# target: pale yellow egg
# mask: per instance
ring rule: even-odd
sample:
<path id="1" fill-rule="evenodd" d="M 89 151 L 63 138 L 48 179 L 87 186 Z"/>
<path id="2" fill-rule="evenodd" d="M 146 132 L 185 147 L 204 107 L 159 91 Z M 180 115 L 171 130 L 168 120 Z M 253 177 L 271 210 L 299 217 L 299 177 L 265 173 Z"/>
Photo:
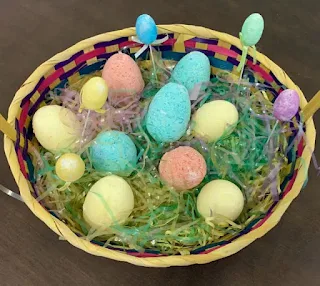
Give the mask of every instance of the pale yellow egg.
<path id="1" fill-rule="evenodd" d="M 104 79 L 100 77 L 94 77 L 85 83 L 81 90 L 81 102 L 82 108 L 99 111 L 104 105 L 107 99 L 108 95 L 108 87 Z"/>
<path id="2" fill-rule="evenodd" d="M 86 222 L 93 228 L 102 230 L 117 223 L 121 224 L 125 222 L 133 210 L 134 204 L 134 196 L 130 185 L 122 178 L 115 175 L 103 177 L 92 186 L 85 199 L 83 207 L 83 215 Z"/>
<path id="3" fill-rule="evenodd" d="M 82 177 L 85 171 L 85 164 L 83 160 L 82 160 L 80 156 L 74 153 L 69 153 L 62 155 L 57 161 L 55 166 L 55 170 L 58 177 L 62 180 L 66 182 L 72 182 L 76 181 Z"/>
<path id="4" fill-rule="evenodd" d="M 231 103 L 227 101 L 223 100 L 215 100 L 205 104 L 197 110 L 195 114 L 193 119 L 194 125 L 193 130 L 196 137 L 200 137 L 208 142 L 212 142 L 217 140 L 228 130 L 231 132 L 234 126 L 237 122 L 239 118 L 238 112 L 235 106 Z"/>
<path id="5" fill-rule="evenodd" d="M 46 149 L 54 153 L 62 151 L 69 151 L 73 152 L 76 148 L 76 142 L 80 139 L 81 129 L 81 125 L 77 119 L 76 115 L 69 110 L 63 107 L 56 105 L 50 105 L 39 108 L 36 112 L 33 117 L 33 122 L 32 120 L 34 134 L 41 145 Z"/>
<path id="6" fill-rule="evenodd" d="M 197 201 L 197 208 L 199 212 L 204 218 L 222 216 L 232 221 L 236 220 L 242 212 L 244 205 L 244 197 L 240 189 L 234 184 L 226 180 L 213 180 L 205 185 L 201 190 L 198 196 Z M 222 220 L 218 218 L 218 222 Z"/>

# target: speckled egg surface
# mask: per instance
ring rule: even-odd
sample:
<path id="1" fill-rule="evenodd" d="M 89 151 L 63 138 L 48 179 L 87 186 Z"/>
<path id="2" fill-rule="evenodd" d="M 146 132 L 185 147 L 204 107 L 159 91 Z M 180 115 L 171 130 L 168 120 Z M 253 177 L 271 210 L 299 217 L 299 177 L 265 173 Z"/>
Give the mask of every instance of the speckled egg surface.
<path id="1" fill-rule="evenodd" d="M 175 83 L 168 83 L 157 92 L 150 104 L 148 112 L 146 116 L 146 127 L 151 136 L 158 142 L 173 142 L 181 138 L 187 129 L 191 113 L 191 106 L 187 89 L 183 86 Z"/>
<path id="2" fill-rule="evenodd" d="M 127 103 L 126 98 L 139 95 L 143 90 L 145 85 L 139 68 L 135 61 L 131 57 L 126 54 L 120 52 L 111 56 L 107 61 L 103 69 L 102 73 L 102 77 L 106 82 L 108 86 L 109 90 L 109 98 L 112 102 L 117 103 Z"/>
<path id="3" fill-rule="evenodd" d="M 166 153 L 165 153 L 160 162 L 159 166 L 159 170 L 160 176 L 168 185 L 173 187 L 177 190 L 186 190 L 191 189 L 199 185 L 204 178 L 206 174 L 207 168 L 206 163 L 203 157 L 199 152 L 192 148 L 188 146 L 181 146 Z"/>
<path id="4" fill-rule="evenodd" d="M 106 172 L 110 172 L 121 175 L 129 175 L 133 170 L 137 162 L 137 151 L 136 147 L 130 137 L 123 132 L 117 131 L 111 130 L 113 131 L 105 131 L 100 133 L 96 138 L 90 147 L 89 152 L 93 166 L 97 171 Z"/>
<path id="5" fill-rule="evenodd" d="M 185 86 L 189 91 L 192 90 L 197 83 L 206 82 L 210 81 L 210 62 L 207 56 L 202 53 L 197 51 L 193 51 L 184 56 L 177 64 L 172 72 L 171 81 L 179 83 Z"/>
<path id="6" fill-rule="evenodd" d="M 299 94 L 294 90 L 288 89 L 281 92 L 276 99 L 274 103 L 274 109 L 273 113 L 276 118 L 281 121 L 290 121 L 297 113 L 299 109 L 300 101 Z"/>

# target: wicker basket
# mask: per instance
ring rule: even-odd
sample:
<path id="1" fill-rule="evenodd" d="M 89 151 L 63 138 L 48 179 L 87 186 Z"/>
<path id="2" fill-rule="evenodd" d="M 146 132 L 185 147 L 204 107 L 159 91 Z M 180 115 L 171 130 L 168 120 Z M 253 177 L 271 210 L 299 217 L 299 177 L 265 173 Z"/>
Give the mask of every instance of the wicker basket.
<path id="1" fill-rule="evenodd" d="M 178 255 L 172 256 L 166 256 L 150 253 L 141 253 L 134 251 L 120 251 L 109 249 L 81 239 L 69 229 L 67 225 L 52 215 L 35 200 L 31 179 L 33 168 L 28 152 L 28 142 L 32 140 L 31 120 L 32 116 L 37 109 L 45 104 L 44 97 L 51 90 L 77 80 L 80 75 L 91 73 L 101 68 L 105 60 L 124 47 L 131 45 L 130 39 L 135 33 L 134 27 L 123 30 L 107 33 L 85 40 L 58 54 L 37 68 L 35 72 L 29 77 L 16 94 L 9 108 L 8 121 L 1 117 L 1 129 L 6 135 L 4 141 L 5 152 L 11 169 L 23 199 L 32 212 L 57 234 L 75 246 L 91 254 L 143 266 L 154 267 L 161 267 L 207 263 L 234 254 L 265 234 L 276 225 L 290 204 L 298 195 L 305 181 L 315 140 L 315 128 L 312 118 L 308 119 L 317 110 L 320 93 L 308 104 L 303 94 L 282 69 L 262 54 L 257 53 L 257 64 L 254 65 L 250 50 L 246 63 L 254 72 L 259 81 L 270 86 L 270 93 L 275 96 L 285 88 L 296 89 L 300 95 L 302 112 L 295 118 L 300 121 L 301 113 L 306 120 L 305 126 L 308 148 L 303 140 L 299 143 L 299 147 L 296 151 L 296 159 L 288 158 L 292 165 L 292 173 L 282 180 L 280 201 L 272 206 L 265 218 L 256 220 L 250 225 L 238 236 L 226 241 L 204 247 L 185 256 Z M 158 48 L 162 53 L 162 57 L 178 61 L 184 54 L 194 50 L 200 50 L 209 56 L 213 75 L 224 69 L 236 74 L 236 69 L 241 57 L 241 45 L 239 39 L 229 35 L 200 27 L 184 25 L 164 25 L 158 27 L 159 34 L 169 34 L 169 39 Z M 130 53 L 135 53 L 140 47 L 130 48 Z"/>

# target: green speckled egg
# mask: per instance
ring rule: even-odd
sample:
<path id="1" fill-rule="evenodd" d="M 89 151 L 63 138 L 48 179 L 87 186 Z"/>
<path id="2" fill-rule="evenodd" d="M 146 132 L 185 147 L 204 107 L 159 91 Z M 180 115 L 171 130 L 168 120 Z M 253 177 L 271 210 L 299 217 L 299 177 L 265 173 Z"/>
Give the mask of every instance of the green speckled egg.
<path id="1" fill-rule="evenodd" d="M 244 46 L 252 46 L 257 44 L 261 37 L 264 29 L 264 20 L 262 16 L 258 13 L 253 13 L 247 18 L 243 24 L 241 32 L 242 34 L 242 42 Z"/>

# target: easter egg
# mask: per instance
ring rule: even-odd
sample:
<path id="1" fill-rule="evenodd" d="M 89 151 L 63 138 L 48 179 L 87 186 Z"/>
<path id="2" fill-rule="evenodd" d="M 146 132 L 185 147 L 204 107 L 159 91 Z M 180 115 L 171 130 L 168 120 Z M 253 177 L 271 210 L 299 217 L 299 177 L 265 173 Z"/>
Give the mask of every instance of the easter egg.
<path id="1" fill-rule="evenodd" d="M 128 135 L 122 132 L 113 130 L 111 131 L 105 131 L 100 133 L 94 140 L 89 149 L 90 158 L 92 162 L 93 166 L 97 171 L 104 172 L 111 172 L 117 174 L 124 175 L 128 175 L 132 172 L 136 165 L 137 161 L 137 150 L 135 145 Z"/>
<path id="2" fill-rule="evenodd" d="M 66 182 L 72 182 L 76 181 L 82 177 L 85 171 L 85 165 L 83 161 L 80 156 L 74 153 L 66 153 L 61 156 L 57 161 L 55 166 L 55 170 L 58 177 L 62 180 Z"/>
<path id="3" fill-rule="evenodd" d="M 178 63 L 175 67 L 172 73 L 171 77 L 171 81 L 179 83 L 185 86 L 189 91 L 193 89 L 196 84 L 204 82 L 208 82 L 210 79 L 210 63 L 208 57 L 202 53 L 197 51 L 193 51 L 184 56 Z"/>
<path id="4" fill-rule="evenodd" d="M 201 138 L 209 142 L 212 142 L 217 140 L 228 131 L 231 132 L 234 126 L 237 122 L 239 117 L 238 112 L 235 106 L 231 103 L 227 101 L 221 100 L 215 100 L 205 104 L 197 110 L 193 118 L 194 124 L 193 130 L 196 136 Z"/>
<path id="5" fill-rule="evenodd" d="M 286 89 L 279 94 L 275 100 L 273 108 L 273 113 L 276 118 L 280 121 L 290 121 L 297 113 L 299 109 L 300 101 L 299 95 L 298 94 L 295 90 L 287 89 Z"/>
<path id="6" fill-rule="evenodd" d="M 142 43 L 148 45 L 152 43 L 156 40 L 157 36 L 157 27 L 154 20 L 153 19 L 150 15 L 146 14 L 142 14 L 137 18 L 136 23 L 136 32 L 139 39 Z"/>
<path id="7" fill-rule="evenodd" d="M 173 187 L 177 190 L 186 190 L 191 189 L 199 185 L 204 178 L 207 170 L 206 163 L 203 157 L 199 152 L 192 148 L 187 146 L 181 146 L 164 154 L 164 155 L 161 159 L 159 166 L 159 171 L 161 179 L 165 181 L 168 185 Z"/>
<path id="8" fill-rule="evenodd" d="M 244 46 L 252 46 L 257 44 L 261 37 L 264 29 L 264 21 L 262 16 L 258 13 L 252 13 L 244 22 L 241 30 L 242 38 L 242 42 Z"/>
<path id="9" fill-rule="evenodd" d="M 121 224 L 125 222 L 133 210 L 134 204 L 134 196 L 130 185 L 122 178 L 115 175 L 107 176 L 101 179 L 94 184 L 89 191 L 85 199 L 83 206 L 83 216 L 86 222 L 93 228 L 102 230 L 116 224 Z"/>
<path id="10" fill-rule="evenodd" d="M 36 137 L 40 144 L 46 149 L 54 153 L 67 150 L 72 151 L 76 149 L 76 143 L 81 137 L 81 125 L 77 119 L 76 115 L 69 110 L 63 107 L 56 105 L 49 105 L 40 108 L 36 112 L 33 117 L 32 126 L 33 124 L 33 130 Z"/>
<path id="11" fill-rule="evenodd" d="M 94 77 L 85 83 L 81 90 L 81 106 L 86 109 L 99 111 L 103 107 L 106 102 L 108 95 L 108 87 L 104 79 L 100 77 Z"/>
<path id="12" fill-rule="evenodd" d="M 102 77 L 106 82 L 109 89 L 109 98 L 113 105 L 124 105 L 129 103 L 132 98 L 139 97 L 144 88 L 144 82 L 139 68 L 135 61 L 131 57 L 126 54 L 120 52 L 111 56 L 107 61 L 103 69 L 102 73 Z"/>
<path id="13" fill-rule="evenodd" d="M 146 127 L 151 136 L 158 142 L 173 142 L 181 138 L 186 131 L 190 118 L 191 110 L 191 106 L 187 89 L 183 86 L 175 83 L 168 83 L 159 90 L 151 102 L 146 117 Z"/>
<path id="14" fill-rule="evenodd" d="M 205 185 L 201 190 L 198 196 L 197 201 L 197 208 L 200 214 L 205 218 L 210 217 L 214 217 L 218 215 L 225 217 L 232 221 L 236 220 L 242 212 L 244 205 L 244 197 L 240 189 L 234 184 L 226 180 L 213 180 Z M 221 221 L 218 217 L 216 221 Z"/>

